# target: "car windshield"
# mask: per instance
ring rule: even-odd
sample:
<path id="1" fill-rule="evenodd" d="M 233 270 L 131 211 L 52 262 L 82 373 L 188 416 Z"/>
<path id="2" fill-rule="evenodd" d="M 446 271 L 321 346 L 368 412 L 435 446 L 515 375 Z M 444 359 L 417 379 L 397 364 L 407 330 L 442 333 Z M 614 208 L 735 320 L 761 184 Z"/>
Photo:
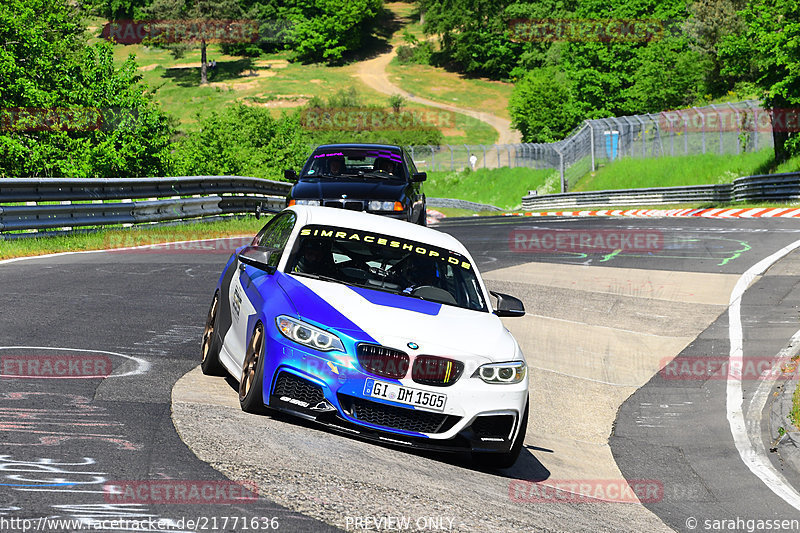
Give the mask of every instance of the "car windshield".
<path id="1" fill-rule="evenodd" d="M 331 281 L 464 308 L 482 311 L 487 310 L 482 291 L 473 267 L 465 256 L 453 251 L 423 243 L 367 231 L 319 225 L 309 225 L 302 228 L 287 263 L 286 272 L 293 274 Z"/>
<path id="2" fill-rule="evenodd" d="M 406 179 L 401 154 L 387 149 L 349 149 L 339 150 L 333 149 L 313 154 L 305 166 L 301 174 L 301 178 L 326 177 L 359 178 L 366 178 L 380 180 L 399 180 Z"/>

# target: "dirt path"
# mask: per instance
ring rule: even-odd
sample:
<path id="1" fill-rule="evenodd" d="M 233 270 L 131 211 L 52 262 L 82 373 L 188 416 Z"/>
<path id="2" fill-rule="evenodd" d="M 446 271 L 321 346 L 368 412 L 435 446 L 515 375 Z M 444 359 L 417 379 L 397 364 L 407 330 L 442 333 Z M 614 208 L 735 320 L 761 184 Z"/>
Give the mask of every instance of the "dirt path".
<path id="1" fill-rule="evenodd" d="M 359 63 L 356 75 L 364 84 L 375 90 L 388 95 L 400 94 L 412 102 L 462 114 L 475 118 L 492 126 L 499 134 L 497 144 L 513 144 L 521 142 L 521 137 L 519 132 L 511 129 L 511 121 L 488 113 L 462 108 L 416 96 L 396 86 L 389 80 L 386 68 L 395 54 L 394 48 L 391 51 L 380 55 L 372 59 Z M 486 160 L 491 160 L 488 155 Z"/>

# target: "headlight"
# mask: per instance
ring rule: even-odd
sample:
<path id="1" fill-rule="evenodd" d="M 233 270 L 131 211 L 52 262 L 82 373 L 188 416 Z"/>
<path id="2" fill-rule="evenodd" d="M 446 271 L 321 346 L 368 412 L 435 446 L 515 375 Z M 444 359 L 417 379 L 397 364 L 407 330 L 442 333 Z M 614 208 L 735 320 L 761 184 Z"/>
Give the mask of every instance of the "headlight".
<path id="1" fill-rule="evenodd" d="M 337 336 L 302 321 L 287 316 L 281 315 L 276 318 L 276 325 L 283 335 L 295 342 L 322 351 L 345 351 L 342 342 Z"/>
<path id="2" fill-rule="evenodd" d="M 319 206 L 320 204 L 320 200 L 309 200 L 297 199 L 299 200 L 295 200 L 295 204 L 298 205 Z"/>
<path id="3" fill-rule="evenodd" d="M 480 367 L 473 373 L 472 377 L 477 377 L 490 384 L 515 384 L 520 382 L 525 378 L 526 372 L 526 364 L 520 360 L 515 362 L 493 363 L 484 365 Z"/>
<path id="4" fill-rule="evenodd" d="M 373 200 L 368 203 L 367 207 L 369 211 L 402 211 L 404 210 L 403 206 L 401 202 L 391 201 L 381 201 Z"/>

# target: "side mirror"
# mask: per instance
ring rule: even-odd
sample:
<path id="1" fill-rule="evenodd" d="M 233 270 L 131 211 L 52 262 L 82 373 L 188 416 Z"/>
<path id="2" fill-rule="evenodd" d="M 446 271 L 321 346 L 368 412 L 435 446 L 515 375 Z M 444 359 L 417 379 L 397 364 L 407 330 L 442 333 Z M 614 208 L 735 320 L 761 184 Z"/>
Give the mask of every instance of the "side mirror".
<path id="1" fill-rule="evenodd" d="M 520 317 L 525 315 L 525 310 L 522 301 L 512 296 L 498 292 L 490 291 L 490 293 L 497 298 L 497 306 L 494 312 L 498 317 Z"/>
<path id="2" fill-rule="evenodd" d="M 285 169 L 284 172 L 284 177 L 286 180 L 293 181 L 297 181 L 298 179 L 296 171 L 292 169 Z"/>
<path id="3" fill-rule="evenodd" d="M 412 182 L 422 182 L 426 180 L 427 178 L 427 173 L 425 172 L 417 172 L 419 173 L 414 173 L 412 176 Z"/>
<path id="4" fill-rule="evenodd" d="M 276 266 L 270 265 L 270 259 L 277 254 L 279 255 L 281 251 L 277 249 L 257 246 L 247 246 L 237 256 L 239 260 L 242 264 L 252 266 L 258 269 L 263 270 L 271 274 L 275 272 Z"/>

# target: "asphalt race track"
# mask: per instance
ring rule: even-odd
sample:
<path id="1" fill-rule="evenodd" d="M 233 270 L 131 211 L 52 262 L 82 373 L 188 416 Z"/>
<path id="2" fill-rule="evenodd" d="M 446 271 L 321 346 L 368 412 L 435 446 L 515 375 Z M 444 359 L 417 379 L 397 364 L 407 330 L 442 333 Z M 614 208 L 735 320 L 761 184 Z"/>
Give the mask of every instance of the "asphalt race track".
<path id="1" fill-rule="evenodd" d="M 661 371 L 671 358 L 704 363 L 726 361 L 732 349 L 731 293 L 747 287 L 734 314 L 740 317 L 744 359 L 773 361 L 800 327 L 799 253 L 789 251 L 763 272 L 751 271 L 755 264 L 800 239 L 800 228 L 791 220 L 495 218 L 450 220 L 437 227 L 460 238 L 472 252 L 490 287 L 520 296 L 528 316 L 504 321 L 522 344 L 530 365 L 532 407 L 525 451 L 513 469 L 494 472 L 476 471 L 465 458 L 403 451 L 339 436 L 284 417 L 247 415 L 238 409 L 234 382 L 198 373 L 200 339 L 214 284 L 231 249 L 242 240 L 97 253 L 70 254 L 0 263 L 0 530 L 69 531 L 79 528 L 39 519 L 106 520 L 105 531 L 126 530 L 111 520 L 138 520 L 138 530 L 155 530 L 158 519 L 175 531 L 237 531 L 275 529 L 282 531 L 371 530 L 518 531 L 712 531 L 714 520 L 800 520 L 789 485 L 800 486 L 800 474 L 773 447 L 767 406 L 759 400 L 788 385 L 785 379 L 763 384 L 758 375 L 743 375 L 738 389 L 717 375 Z M 751 471 L 738 449 L 757 435 L 765 453 Z M 638 499 L 623 498 L 612 491 L 620 479 L 645 486 Z M 731 391 L 738 392 L 746 432 L 731 433 L 737 402 Z M 788 483 L 783 488 L 760 480 L 775 471 Z M 602 240 L 601 250 L 583 247 L 585 235 Z M 602 497 L 586 499 L 582 485 Z M 739 281 L 750 270 L 753 284 Z"/>

